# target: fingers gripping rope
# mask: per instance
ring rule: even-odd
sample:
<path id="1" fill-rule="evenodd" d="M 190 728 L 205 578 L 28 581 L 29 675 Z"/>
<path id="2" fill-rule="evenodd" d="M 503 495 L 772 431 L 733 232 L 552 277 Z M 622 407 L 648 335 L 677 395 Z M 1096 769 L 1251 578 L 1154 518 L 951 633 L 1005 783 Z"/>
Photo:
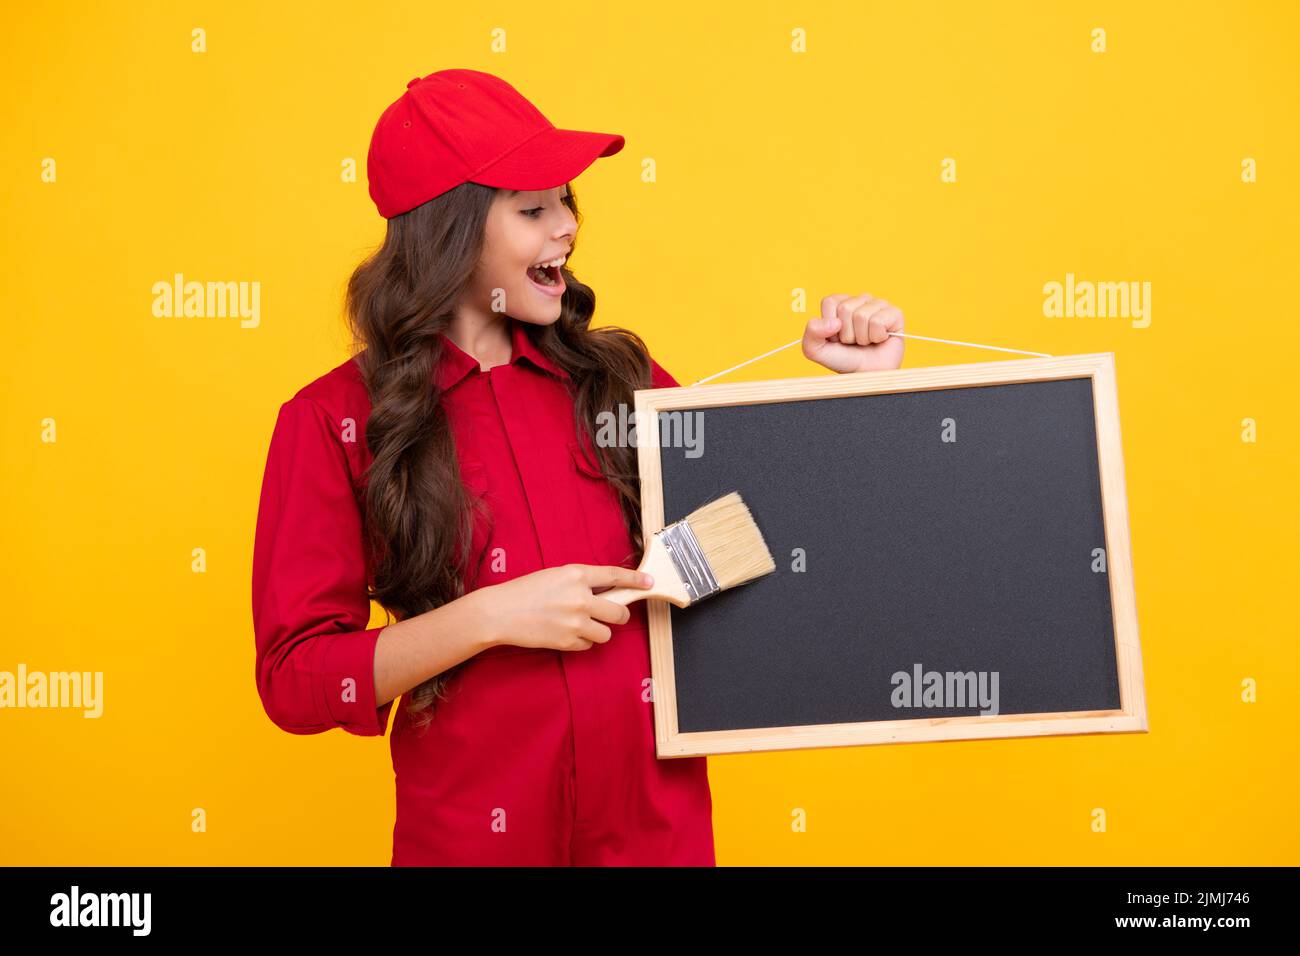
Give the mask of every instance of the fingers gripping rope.
<path id="1" fill-rule="evenodd" d="M 889 335 L 905 338 L 911 338 L 942 343 L 1043 357 L 1053 357 L 1049 354 L 1038 352 L 1015 349 L 922 336 L 909 333 L 890 332 Z M 736 370 L 761 359 L 798 344 L 802 341 L 802 337 L 724 370 L 692 383 L 690 387 L 704 383 Z"/>

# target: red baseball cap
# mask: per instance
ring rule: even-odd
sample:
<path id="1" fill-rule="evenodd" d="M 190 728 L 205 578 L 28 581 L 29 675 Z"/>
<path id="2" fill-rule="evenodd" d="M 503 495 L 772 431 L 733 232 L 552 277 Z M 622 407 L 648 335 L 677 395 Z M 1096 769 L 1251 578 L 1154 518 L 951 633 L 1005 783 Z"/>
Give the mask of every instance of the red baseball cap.
<path id="1" fill-rule="evenodd" d="M 625 143 L 622 135 L 556 128 L 534 105 L 500 77 L 471 69 L 446 69 L 410 81 L 405 92 L 382 113 L 372 136 L 367 163 L 370 196 L 385 220 L 410 210 L 465 182 L 518 190 L 550 189 L 572 180 L 598 158 L 619 152 Z"/>

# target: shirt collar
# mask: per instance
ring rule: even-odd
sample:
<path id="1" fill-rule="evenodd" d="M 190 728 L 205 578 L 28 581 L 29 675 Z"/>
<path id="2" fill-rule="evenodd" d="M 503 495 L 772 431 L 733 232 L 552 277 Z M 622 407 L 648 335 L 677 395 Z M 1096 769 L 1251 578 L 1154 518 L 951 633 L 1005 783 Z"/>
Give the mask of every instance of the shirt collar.
<path id="1" fill-rule="evenodd" d="M 465 377 L 480 368 L 479 361 L 463 350 L 441 331 L 439 337 L 442 343 L 442 356 L 436 371 L 439 391 L 446 391 L 458 383 Z M 535 345 L 525 328 L 525 323 L 510 318 L 512 349 L 510 364 L 519 364 L 521 359 L 526 359 L 533 365 L 563 380 L 570 380 L 569 374 L 550 359 Z"/>

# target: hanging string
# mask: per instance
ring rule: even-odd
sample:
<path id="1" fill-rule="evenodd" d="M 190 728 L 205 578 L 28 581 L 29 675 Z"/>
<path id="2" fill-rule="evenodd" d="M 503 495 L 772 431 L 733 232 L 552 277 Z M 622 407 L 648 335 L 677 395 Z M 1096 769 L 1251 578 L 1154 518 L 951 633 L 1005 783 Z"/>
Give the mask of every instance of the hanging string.
<path id="1" fill-rule="evenodd" d="M 889 332 L 889 335 L 904 338 L 910 338 L 955 345 L 1044 357 L 1053 357 L 1049 354 L 1045 353 L 1008 348 L 922 336 L 911 333 Z M 690 387 L 704 383 L 736 370 L 761 359 L 798 344 L 804 340 L 800 337 L 790 342 L 724 370 L 692 383 Z"/>

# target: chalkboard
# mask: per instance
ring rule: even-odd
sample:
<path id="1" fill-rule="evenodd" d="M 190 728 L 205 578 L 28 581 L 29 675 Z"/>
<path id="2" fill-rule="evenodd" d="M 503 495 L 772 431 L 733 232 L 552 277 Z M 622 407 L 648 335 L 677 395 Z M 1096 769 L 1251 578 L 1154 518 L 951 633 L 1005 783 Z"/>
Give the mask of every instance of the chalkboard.
<path id="1" fill-rule="evenodd" d="M 636 393 L 644 527 L 655 530 L 729 491 L 740 491 L 774 555 L 776 572 L 683 609 L 649 601 L 657 751 L 661 757 L 895 742 L 1146 730 L 1113 358 L 1107 354 L 643 391 Z"/>

